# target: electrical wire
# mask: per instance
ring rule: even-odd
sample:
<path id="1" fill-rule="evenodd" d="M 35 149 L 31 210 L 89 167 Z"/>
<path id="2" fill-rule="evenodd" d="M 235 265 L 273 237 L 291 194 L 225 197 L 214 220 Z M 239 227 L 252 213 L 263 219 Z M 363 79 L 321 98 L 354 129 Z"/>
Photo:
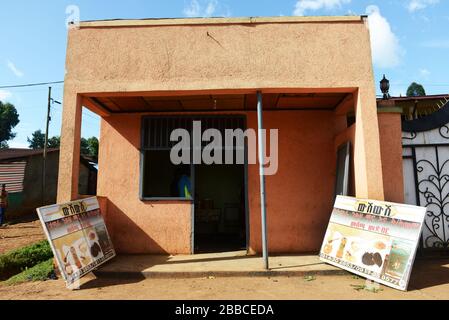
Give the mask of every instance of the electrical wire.
<path id="1" fill-rule="evenodd" d="M 0 89 L 9 89 L 14 88 L 31 87 L 47 85 L 56 84 L 61 84 L 65 82 L 63 81 L 55 81 L 53 82 L 33 83 L 27 84 L 14 85 L 4 86 L 0 86 Z"/>

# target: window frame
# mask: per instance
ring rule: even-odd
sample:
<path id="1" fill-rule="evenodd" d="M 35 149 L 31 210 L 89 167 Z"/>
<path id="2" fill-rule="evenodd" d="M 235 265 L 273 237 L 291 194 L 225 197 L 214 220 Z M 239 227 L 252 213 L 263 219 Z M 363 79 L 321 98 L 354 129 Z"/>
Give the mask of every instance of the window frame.
<path id="1" fill-rule="evenodd" d="M 141 118 L 140 141 L 140 165 L 139 172 L 139 197 L 141 201 L 162 201 L 185 202 L 194 203 L 195 199 L 195 164 L 191 160 L 190 167 L 191 194 L 191 198 L 179 197 L 150 197 L 144 196 L 144 188 L 145 156 L 145 152 L 149 150 L 158 151 L 156 150 L 164 151 L 171 150 L 171 147 L 155 147 L 149 148 L 145 147 L 145 121 L 148 119 L 155 119 L 160 118 L 164 119 L 171 118 L 177 119 L 188 118 L 198 118 L 202 119 L 209 118 L 225 119 L 228 118 L 241 119 L 243 122 L 243 127 L 246 131 L 246 116 L 241 114 L 220 114 L 216 115 L 206 114 L 198 114 L 176 115 L 169 114 L 171 115 L 143 115 Z M 245 167 L 246 169 L 247 157 L 247 152 L 246 141 L 245 143 Z M 193 150 L 192 139 L 190 142 L 190 150 Z M 192 160 L 192 153 L 191 158 Z"/>
<path id="2" fill-rule="evenodd" d="M 150 150 L 155 151 L 170 151 L 172 147 L 161 147 L 147 148 L 144 146 L 145 128 L 145 123 L 146 119 L 155 118 L 180 118 L 184 116 L 168 115 L 155 115 L 153 116 L 142 116 L 141 123 L 140 150 L 139 189 L 139 197 L 141 201 L 165 201 L 182 202 L 193 203 L 195 200 L 194 165 L 192 162 L 190 165 L 191 197 L 190 198 L 182 197 L 152 197 L 144 196 L 144 183 L 145 161 L 145 152 Z M 189 146 L 192 148 L 192 145 Z"/>

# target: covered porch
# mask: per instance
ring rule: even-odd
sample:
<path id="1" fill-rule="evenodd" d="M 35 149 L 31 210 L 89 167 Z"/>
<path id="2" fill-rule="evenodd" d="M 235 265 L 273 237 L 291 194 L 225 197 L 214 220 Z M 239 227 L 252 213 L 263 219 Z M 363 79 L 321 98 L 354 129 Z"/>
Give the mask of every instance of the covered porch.
<path id="1" fill-rule="evenodd" d="M 263 129 L 279 129 L 277 156 L 279 165 L 275 174 L 266 176 L 267 238 L 270 252 L 313 252 L 319 249 L 334 199 L 337 170 L 337 150 L 348 141 L 351 145 L 351 159 L 347 194 L 366 198 L 370 197 L 369 190 L 377 192 L 377 198 L 383 197 L 382 172 L 370 179 L 366 175 L 375 173 L 381 165 L 373 161 L 377 155 L 375 147 L 365 148 L 363 129 L 360 108 L 359 89 L 340 89 L 296 89 L 232 90 L 181 92 L 90 93 L 78 95 L 76 110 L 85 106 L 102 117 L 99 155 L 98 192 L 103 208 L 103 213 L 114 244 L 120 253 L 192 253 L 205 252 L 199 241 L 208 244 L 218 237 L 209 225 L 198 225 L 204 208 L 198 202 L 210 197 L 210 191 L 223 184 L 223 180 L 204 180 L 203 191 L 208 197 L 196 191 L 192 199 L 177 199 L 165 194 L 161 196 L 145 195 L 145 185 L 168 185 L 171 173 L 166 176 L 156 173 L 146 173 L 144 168 L 147 149 L 144 144 L 144 119 L 148 117 L 205 117 L 215 119 L 238 116 L 244 120 L 244 129 L 252 129 L 257 133 L 259 128 L 258 113 L 263 118 Z M 248 163 L 249 156 L 247 151 L 246 161 L 240 172 L 243 199 L 227 199 L 228 203 L 234 201 L 244 206 L 243 240 L 239 245 L 232 240 L 238 236 L 238 231 L 206 248 L 206 252 L 214 252 L 245 249 L 250 253 L 262 252 L 262 239 L 259 163 Z M 75 172 L 78 164 L 73 156 L 63 163 L 73 162 L 72 169 L 65 172 L 72 183 L 62 185 L 58 194 L 59 202 L 79 198 Z M 79 152 L 81 113 L 73 125 L 72 153 Z M 168 129 L 154 123 L 150 134 L 157 137 L 157 150 L 161 149 L 160 139 L 169 139 Z M 201 183 L 198 176 L 199 166 L 194 166 L 190 174 L 194 190 L 199 190 Z M 221 204 L 209 209 L 224 213 L 226 205 Z M 237 186 L 231 184 L 226 193 L 236 193 Z M 270 157 L 272 141 L 268 141 L 266 153 Z M 262 98 L 259 113 L 257 97 L 259 91 Z M 227 173 L 217 173 L 217 179 L 223 179 Z M 170 171 L 169 167 L 160 168 L 155 171 Z M 223 123 L 233 129 L 233 123 Z M 200 228 L 210 229 L 202 234 Z M 152 187 L 153 192 L 164 192 Z"/>

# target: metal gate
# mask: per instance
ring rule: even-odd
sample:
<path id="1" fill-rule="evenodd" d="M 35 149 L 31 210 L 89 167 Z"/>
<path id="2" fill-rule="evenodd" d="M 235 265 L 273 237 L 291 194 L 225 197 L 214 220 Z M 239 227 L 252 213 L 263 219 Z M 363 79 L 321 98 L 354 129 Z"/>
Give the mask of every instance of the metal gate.
<path id="1" fill-rule="evenodd" d="M 403 122 L 402 126 L 403 134 L 402 140 L 403 150 L 403 162 L 405 203 L 427 207 L 420 247 L 422 251 L 431 251 L 435 249 L 449 255 L 449 104 L 447 104 L 436 112 L 428 116 L 418 119 Z"/>

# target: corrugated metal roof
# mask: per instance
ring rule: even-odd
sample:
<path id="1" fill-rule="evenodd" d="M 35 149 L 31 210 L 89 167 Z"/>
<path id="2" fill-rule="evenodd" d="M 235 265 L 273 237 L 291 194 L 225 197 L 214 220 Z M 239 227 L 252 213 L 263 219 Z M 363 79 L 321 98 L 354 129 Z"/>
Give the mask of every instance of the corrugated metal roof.
<path id="1" fill-rule="evenodd" d="M 26 149 L 13 148 L 9 149 L 4 149 L 0 150 L 0 161 L 18 159 L 25 158 L 30 156 L 39 155 L 43 154 L 43 149 L 35 149 L 37 150 L 30 149 Z M 59 148 L 51 148 L 46 150 L 48 153 L 53 152 L 59 151 Z"/>
<path id="2" fill-rule="evenodd" d="M 433 100 L 437 100 L 447 98 L 449 95 L 449 94 L 440 94 L 436 95 L 416 96 L 407 97 L 409 96 L 399 97 L 393 97 L 389 98 L 389 101 L 410 101 Z M 377 101 L 381 101 L 384 99 L 382 98 L 377 98 Z"/>
<path id="3" fill-rule="evenodd" d="M 27 162 L 25 161 L 19 161 L 21 162 L 0 163 L 0 186 L 5 183 L 6 189 L 9 193 L 18 193 L 23 191 L 23 183 L 25 170 Z"/>

